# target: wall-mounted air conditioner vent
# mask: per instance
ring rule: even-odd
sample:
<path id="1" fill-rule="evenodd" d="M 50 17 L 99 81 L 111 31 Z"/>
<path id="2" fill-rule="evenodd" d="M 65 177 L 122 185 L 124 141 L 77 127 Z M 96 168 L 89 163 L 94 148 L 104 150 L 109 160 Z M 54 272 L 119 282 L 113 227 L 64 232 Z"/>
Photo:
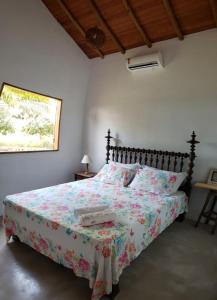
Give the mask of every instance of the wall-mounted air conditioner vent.
<path id="1" fill-rule="evenodd" d="M 155 53 L 143 56 L 138 57 L 130 58 L 127 59 L 127 66 L 128 70 L 132 71 L 136 70 L 152 68 L 163 67 L 163 60 L 162 56 L 160 52 L 156 52 L 158 53 Z"/>

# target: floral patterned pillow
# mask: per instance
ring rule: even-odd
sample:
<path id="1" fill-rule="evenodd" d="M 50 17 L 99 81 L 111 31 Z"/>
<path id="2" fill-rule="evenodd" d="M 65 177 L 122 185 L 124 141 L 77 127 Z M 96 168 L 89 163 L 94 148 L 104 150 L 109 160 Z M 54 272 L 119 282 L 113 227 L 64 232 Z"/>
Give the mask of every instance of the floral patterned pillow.
<path id="1" fill-rule="evenodd" d="M 146 166 L 145 165 L 143 169 L 138 169 L 135 177 L 132 182 L 129 186 L 130 187 L 134 189 L 142 190 L 152 192 L 156 194 L 170 195 L 176 192 L 186 177 L 187 174 L 184 172 L 176 173 L 176 172 L 161 170 L 153 168 Z"/>
<path id="2" fill-rule="evenodd" d="M 114 165 L 118 167 L 121 167 L 130 169 L 135 170 L 136 173 L 137 169 L 141 168 L 141 165 L 139 163 L 127 164 L 117 162 L 113 162 L 113 161 L 108 164 L 110 165 Z"/>
<path id="3" fill-rule="evenodd" d="M 111 162 L 111 163 L 104 165 L 102 169 L 99 172 L 94 178 L 94 179 L 102 182 L 120 186 L 127 186 L 132 179 L 135 175 L 136 170 L 119 166 L 120 165 L 116 165 L 116 163 Z"/>

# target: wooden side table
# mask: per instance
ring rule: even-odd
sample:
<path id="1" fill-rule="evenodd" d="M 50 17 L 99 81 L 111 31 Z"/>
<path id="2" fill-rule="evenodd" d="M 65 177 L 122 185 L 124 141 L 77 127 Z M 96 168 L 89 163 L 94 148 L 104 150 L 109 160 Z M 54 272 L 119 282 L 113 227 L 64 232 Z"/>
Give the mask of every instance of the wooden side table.
<path id="1" fill-rule="evenodd" d="M 93 172 L 85 173 L 87 172 L 76 172 L 75 174 L 74 172 L 75 181 L 80 180 L 91 178 L 95 176 L 97 174 Z"/>
<path id="2" fill-rule="evenodd" d="M 210 220 L 211 221 L 214 221 L 214 226 L 213 224 L 211 233 L 214 234 L 217 227 L 217 213 L 214 209 L 217 202 L 217 185 L 204 183 L 196 183 L 194 186 L 198 188 L 206 189 L 210 191 L 209 192 L 206 199 L 203 207 L 196 223 L 195 222 L 195 227 L 197 227 L 198 226 L 201 219 L 203 217 L 206 219 L 205 224 L 208 224 Z M 209 210 L 206 210 L 209 204 L 211 200 L 212 202 Z"/>

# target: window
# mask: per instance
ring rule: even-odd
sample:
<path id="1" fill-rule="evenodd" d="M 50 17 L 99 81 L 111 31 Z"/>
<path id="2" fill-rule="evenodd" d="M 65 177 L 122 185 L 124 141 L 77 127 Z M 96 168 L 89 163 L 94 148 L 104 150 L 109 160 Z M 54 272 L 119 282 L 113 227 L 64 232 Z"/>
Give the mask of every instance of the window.
<path id="1" fill-rule="evenodd" d="M 0 96 L 0 153 L 21 152 L 44 151 L 53 151 L 58 150 L 59 144 L 59 132 L 61 108 L 62 101 L 59 99 L 51 97 L 16 87 L 6 83 L 3 83 Z"/>

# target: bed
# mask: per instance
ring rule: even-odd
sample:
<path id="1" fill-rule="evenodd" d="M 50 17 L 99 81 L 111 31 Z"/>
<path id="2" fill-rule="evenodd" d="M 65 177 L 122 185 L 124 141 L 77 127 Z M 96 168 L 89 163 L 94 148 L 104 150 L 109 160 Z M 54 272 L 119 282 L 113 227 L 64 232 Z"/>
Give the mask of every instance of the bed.
<path id="1" fill-rule="evenodd" d="M 107 142 L 106 149 L 106 163 L 111 160 L 125 163 L 138 162 L 151 165 L 162 169 L 183 170 L 187 168 L 187 179 L 179 191 L 170 196 L 160 195 L 149 192 L 143 192 L 124 187 L 117 186 L 100 182 L 94 178 L 73 182 L 8 196 L 4 199 L 4 221 L 5 233 L 8 241 L 13 237 L 18 237 L 20 241 L 32 247 L 37 251 L 58 263 L 73 270 L 75 275 L 89 280 L 89 285 L 92 290 L 92 299 L 98 300 L 105 294 L 113 298 L 117 294 L 119 278 L 125 267 L 129 265 L 158 235 L 176 219 L 183 219 L 187 207 L 188 197 L 190 192 L 195 156 L 196 137 L 194 132 L 189 142 L 191 146 L 190 153 L 173 152 L 111 146 L 111 135 L 109 130 L 106 138 Z M 116 211 L 117 217 L 115 221 L 83 228 L 79 223 L 74 213 L 75 208 L 83 206 L 99 205 L 97 204 L 107 204 Z"/>

